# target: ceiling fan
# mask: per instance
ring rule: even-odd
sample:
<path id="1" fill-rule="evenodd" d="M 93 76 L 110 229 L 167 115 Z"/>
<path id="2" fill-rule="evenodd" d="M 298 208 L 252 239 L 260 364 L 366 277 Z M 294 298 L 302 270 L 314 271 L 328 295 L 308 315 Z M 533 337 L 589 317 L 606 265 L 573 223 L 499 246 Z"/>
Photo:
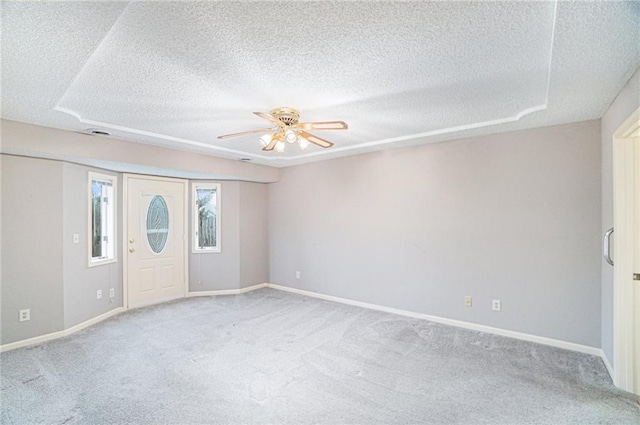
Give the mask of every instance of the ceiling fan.
<path id="1" fill-rule="evenodd" d="M 310 142 L 325 149 L 333 146 L 333 143 L 307 132 L 307 130 L 345 130 L 349 127 L 345 122 L 341 121 L 313 122 L 299 122 L 299 111 L 293 108 L 287 107 L 279 107 L 271 110 L 271 113 L 254 112 L 254 114 L 271 122 L 275 127 L 229 134 L 218 136 L 218 139 L 223 139 L 247 135 L 256 133 L 267 132 L 258 139 L 263 146 L 262 151 L 272 151 L 283 152 L 285 147 L 285 142 L 292 143 L 297 142 L 302 150 L 306 149 Z"/>

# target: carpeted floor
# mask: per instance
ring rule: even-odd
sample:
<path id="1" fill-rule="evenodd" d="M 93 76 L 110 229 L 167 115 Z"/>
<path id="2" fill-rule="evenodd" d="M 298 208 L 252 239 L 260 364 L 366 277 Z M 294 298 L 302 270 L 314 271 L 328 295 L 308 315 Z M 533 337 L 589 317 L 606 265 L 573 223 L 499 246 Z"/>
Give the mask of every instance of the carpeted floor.
<path id="1" fill-rule="evenodd" d="M 311 424 L 639 424 L 640 408 L 634 396 L 614 388 L 599 358 L 531 343 L 305 297 L 267 288 L 242 295 L 192 298 L 127 312 L 64 339 L 0 354 L 2 424 Z"/>

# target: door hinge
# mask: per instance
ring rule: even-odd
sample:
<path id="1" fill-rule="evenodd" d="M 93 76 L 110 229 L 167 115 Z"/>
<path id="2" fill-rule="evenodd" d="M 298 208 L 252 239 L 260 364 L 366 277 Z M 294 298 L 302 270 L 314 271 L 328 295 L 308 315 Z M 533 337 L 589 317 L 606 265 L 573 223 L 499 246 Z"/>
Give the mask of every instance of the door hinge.
<path id="1" fill-rule="evenodd" d="M 634 273 L 633 276 L 633 280 L 640 281 L 640 273 Z"/>

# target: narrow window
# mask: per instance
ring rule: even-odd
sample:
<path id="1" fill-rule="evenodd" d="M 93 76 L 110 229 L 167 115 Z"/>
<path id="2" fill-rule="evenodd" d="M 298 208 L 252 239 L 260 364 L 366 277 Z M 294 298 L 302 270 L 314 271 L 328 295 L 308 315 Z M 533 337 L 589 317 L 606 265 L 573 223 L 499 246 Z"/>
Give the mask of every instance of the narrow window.
<path id="1" fill-rule="evenodd" d="M 210 183 L 195 183 L 193 191 L 194 212 L 193 221 L 193 227 L 194 253 L 214 253 L 221 252 L 220 211 L 220 184 Z"/>
<path id="2" fill-rule="evenodd" d="M 116 193 L 117 177 L 98 174 L 89 172 L 89 267 L 113 262 L 116 262 L 115 253 L 116 239 L 115 218 Z"/>

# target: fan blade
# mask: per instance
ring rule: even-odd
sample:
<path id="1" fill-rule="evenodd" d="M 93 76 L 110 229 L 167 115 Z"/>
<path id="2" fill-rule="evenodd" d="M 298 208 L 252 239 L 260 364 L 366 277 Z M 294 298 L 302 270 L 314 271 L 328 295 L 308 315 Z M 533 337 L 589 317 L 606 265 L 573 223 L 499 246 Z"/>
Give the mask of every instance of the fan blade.
<path id="1" fill-rule="evenodd" d="M 282 123 L 279 119 L 272 115 L 267 113 L 259 112 L 252 112 L 256 115 L 262 118 L 277 124 L 280 125 L 282 125 Z"/>
<path id="2" fill-rule="evenodd" d="M 302 130 L 299 134 L 310 142 L 315 144 L 323 148 L 328 148 L 334 145 L 333 143 L 326 140 L 313 135 Z"/>
<path id="3" fill-rule="evenodd" d="M 272 151 L 275 147 L 277 143 L 281 140 L 281 136 L 280 138 L 279 135 L 277 135 L 273 137 L 270 143 L 266 146 L 261 149 L 264 151 Z"/>
<path id="4" fill-rule="evenodd" d="M 269 132 L 273 131 L 273 128 L 265 128 L 267 129 L 254 130 L 236 133 L 223 135 L 216 137 L 219 139 L 224 139 L 236 137 L 251 134 L 265 132 Z"/>
<path id="5" fill-rule="evenodd" d="M 342 121 L 331 121 L 327 122 L 313 122 L 299 123 L 298 126 L 299 128 L 307 130 L 344 130 L 348 129 L 348 125 Z"/>

